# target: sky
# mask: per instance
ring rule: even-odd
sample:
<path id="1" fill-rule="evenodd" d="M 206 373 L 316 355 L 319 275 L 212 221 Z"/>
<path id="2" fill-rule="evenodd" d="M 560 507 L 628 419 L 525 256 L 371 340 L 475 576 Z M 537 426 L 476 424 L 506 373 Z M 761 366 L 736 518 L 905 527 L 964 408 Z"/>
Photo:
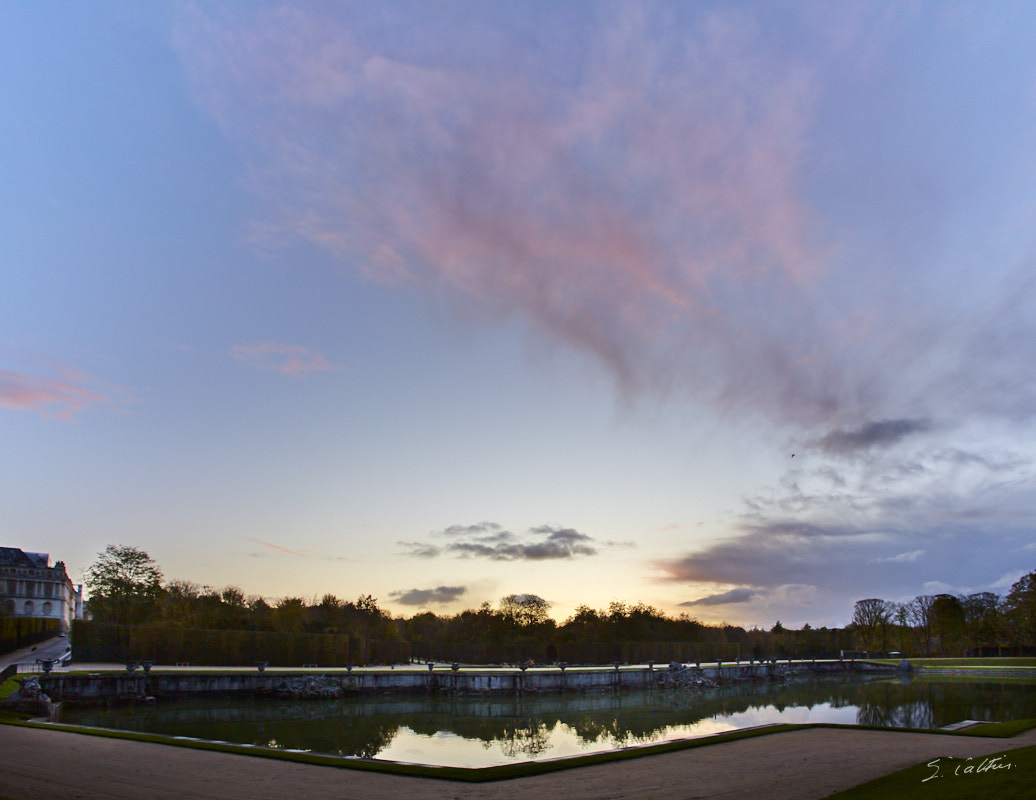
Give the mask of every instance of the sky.
<path id="1" fill-rule="evenodd" d="M 581 605 L 646 602 L 669 614 L 749 626 L 846 625 L 857 599 L 1007 590 L 1036 563 L 1036 6 L 1020 2 L 634 2 L 2 3 L 0 11 L 0 485 L 1 543 L 63 560 L 76 583 L 109 543 L 142 547 L 171 579 L 275 598 L 372 595 L 393 615 L 450 614 L 516 593 L 543 596 L 560 622 Z"/>

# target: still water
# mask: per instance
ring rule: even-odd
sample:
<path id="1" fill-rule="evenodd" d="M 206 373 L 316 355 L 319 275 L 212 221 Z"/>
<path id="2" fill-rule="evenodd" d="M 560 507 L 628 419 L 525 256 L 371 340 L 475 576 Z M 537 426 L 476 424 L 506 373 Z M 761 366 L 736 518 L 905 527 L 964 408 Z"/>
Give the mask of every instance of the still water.
<path id="1" fill-rule="evenodd" d="M 534 759 L 558 758 L 709 734 L 770 723 L 820 722 L 934 729 L 965 720 L 1002 721 L 1036 716 L 1036 685 L 897 679 L 893 680 L 807 680 L 778 684 L 729 687 L 700 692 L 661 690 L 639 692 L 529 697 L 457 698 L 433 696 L 355 697 L 337 700 L 294 702 L 252 698 L 191 700 L 155 705 L 111 708 L 66 708 L 61 722 L 346 756 L 460 767 L 481 767 Z"/>

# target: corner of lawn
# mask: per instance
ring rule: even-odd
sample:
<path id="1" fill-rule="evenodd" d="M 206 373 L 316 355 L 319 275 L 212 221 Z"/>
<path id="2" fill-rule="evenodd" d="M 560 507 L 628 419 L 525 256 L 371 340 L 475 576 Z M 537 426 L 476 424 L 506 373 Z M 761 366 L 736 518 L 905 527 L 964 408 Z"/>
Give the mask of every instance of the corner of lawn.
<path id="1" fill-rule="evenodd" d="M 964 759 L 948 757 L 935 759 L 897 772 L 830 796 L 825 800 L 974 800 L 978 798 L 1018 798 L 1034 796 L 1032 776 L 1036 770 L 1036 745 L 984 756 Z"/>

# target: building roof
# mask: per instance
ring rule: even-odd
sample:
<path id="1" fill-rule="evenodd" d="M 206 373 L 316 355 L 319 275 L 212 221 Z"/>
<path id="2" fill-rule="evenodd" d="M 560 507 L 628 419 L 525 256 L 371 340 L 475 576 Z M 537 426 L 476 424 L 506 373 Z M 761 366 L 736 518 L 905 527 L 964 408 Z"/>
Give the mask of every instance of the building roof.
<path id="1" fill-rule="evenodd" d="M 6 547 L 0 547 L 0 565 L 36 568 L 49 568 L 49 554 L 33 553 L 27 553 L 18 548 Z"/>

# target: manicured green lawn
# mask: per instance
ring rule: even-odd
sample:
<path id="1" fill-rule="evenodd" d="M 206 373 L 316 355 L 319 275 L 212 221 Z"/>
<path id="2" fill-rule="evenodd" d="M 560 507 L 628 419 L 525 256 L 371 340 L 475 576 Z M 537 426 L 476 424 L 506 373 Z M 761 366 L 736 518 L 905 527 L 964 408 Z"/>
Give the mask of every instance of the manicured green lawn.
<path id="1" fill-rule="evenodd" d="M 995 738 L 1009 738 L 1036 727 L 1036 719 L 1021 719 L 1004 722 L 995 722 L 985 723 L 954 731 L 954 735 L 963 736 L 977 736 Z"/>
<path id="2" fill-rule="evenodd" d="M 978 798 L 1016 799 L 1036 797 L 1036 746 L 970 759 L 941 758 L 909 768 L 831 796 L 826 800 L 974 800 Z"/>
<path id="3" fill-rule="evenodd" d="M 914 674 L 911 678 L 912 684 L 972 684 L 977 682 L 986 683 L 1015 685 L 1019 684 L 1030 685 L 1036 682 L 1036 675 L 1032 676 L 1013 675 L 1009 676 L 996 676 L 986 675 L 977 670 L 961 675 L 948 675 Z"/>
<path id="4" fill-rule="evenodd" d="M 4 700 L 20 688 L 20 682 L 16 677 L 11 677 L 0 686 L 0 701 Z"/>
<path id="5" fill-rule="evenodd" d="M 910 658 L 906 659 L 915 667 L 942 668 L 995 667 L 1012 668 L 1036 667 L 1036 658 L 1024 657 L 992 657 L 988 658 Z M 900 659 L 868 659 L 876 663 L 897 665 Z"/>

